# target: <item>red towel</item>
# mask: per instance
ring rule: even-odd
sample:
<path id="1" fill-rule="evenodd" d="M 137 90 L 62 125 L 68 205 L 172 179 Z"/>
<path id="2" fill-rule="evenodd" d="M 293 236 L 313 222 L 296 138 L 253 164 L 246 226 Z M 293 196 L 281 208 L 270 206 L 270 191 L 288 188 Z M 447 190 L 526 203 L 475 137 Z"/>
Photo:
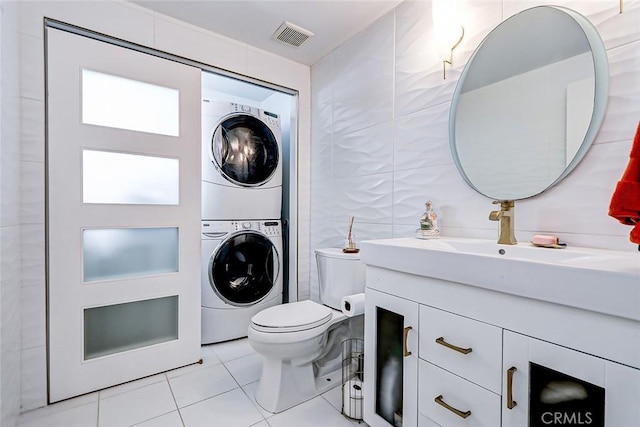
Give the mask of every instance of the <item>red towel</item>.
<path id="1" fill-rule="evenodd" d="M 609 209 L 609 215 L 619 220 L 622 224 L 635 226 L 630 233 L 630 241 L 635 243 L 640 244 L 640 122 L 639 122 L 630 154 L 630 160 L 612 196 Z"/>

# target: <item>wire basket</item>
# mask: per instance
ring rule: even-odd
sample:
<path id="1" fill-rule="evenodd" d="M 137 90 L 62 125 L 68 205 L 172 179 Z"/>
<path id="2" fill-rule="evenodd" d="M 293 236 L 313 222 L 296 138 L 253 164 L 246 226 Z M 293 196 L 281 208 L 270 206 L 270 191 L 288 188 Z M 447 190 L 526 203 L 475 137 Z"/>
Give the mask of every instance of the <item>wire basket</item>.
<path id="1" fill-rule="evenodd" d="M 357 338 L 353 338 L 342 341 L 342 414 L 354 420 L 363 420 L 363 399 L 364 387 L 363 383 L 364 379 L 364 340 Z"/>

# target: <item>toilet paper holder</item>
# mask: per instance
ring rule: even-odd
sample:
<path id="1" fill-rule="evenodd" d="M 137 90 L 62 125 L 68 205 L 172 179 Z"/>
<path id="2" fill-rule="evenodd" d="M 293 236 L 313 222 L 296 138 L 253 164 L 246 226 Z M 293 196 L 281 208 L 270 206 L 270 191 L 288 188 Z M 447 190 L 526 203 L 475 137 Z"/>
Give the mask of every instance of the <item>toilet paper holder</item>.
<path id="1" fill-rule="evenodd" d="M 357 338 L 351 338 L 342 342 L 342 414 L 349 418 L 356 420 L 363 420 L 363 415 L 364 373 L 364 343 L 363 339 Z"/>

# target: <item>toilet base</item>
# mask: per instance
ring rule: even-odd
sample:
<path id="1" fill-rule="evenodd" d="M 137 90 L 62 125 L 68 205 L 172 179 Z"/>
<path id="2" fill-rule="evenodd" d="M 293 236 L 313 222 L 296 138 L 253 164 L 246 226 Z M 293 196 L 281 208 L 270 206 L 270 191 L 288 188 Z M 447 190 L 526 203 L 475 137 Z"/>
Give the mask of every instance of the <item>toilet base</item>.
<path id="1" fill-rule="evenodd" d="M 287 361 L 264 359 L 263 365 L 262 376 L 255 393 L 256 402 L 265 410 L 272 413 L 279 413 L 319 395 L 341 384 L 341 368 L 337 369 L 319 377 L 315 377 L 312 362 L 301 366 L 293 366 Z"/>

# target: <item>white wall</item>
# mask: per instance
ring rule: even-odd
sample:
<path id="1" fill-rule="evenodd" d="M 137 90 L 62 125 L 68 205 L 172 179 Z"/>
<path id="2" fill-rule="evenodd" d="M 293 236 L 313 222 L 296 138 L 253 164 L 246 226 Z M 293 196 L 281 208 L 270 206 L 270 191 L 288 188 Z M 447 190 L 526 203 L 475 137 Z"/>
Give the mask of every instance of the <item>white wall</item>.
<path id="1" fill-rule="evenodd" d="M 21 198 L 20 213 L 21 236 L 14 238 L 14 249 L 21 246 L 22 273 L 18 277 L 22 293 L 22 345 L 16 344 L 23 356 L 10 359 L 10 364 L 2 366 L 2 376 L 7 372 L 21 372 L 21 381 L 16 384 L 7 382 L 15 396 L 21 387 L 21 403 L 23 411 L 46 405 L 45 289 L 44 194 L 44 64 L 43 17 L 48 17 L 163 51 L 175 54 L 223 69 L 293 89 L 299 91 L 299 162 L 309 165 L 310 127 L 310 77 L 309 67 L 184 23 L 132 4 L 120 1 L 54 1 L 32 2 L 19 2 L 20 90 L 22 124 L 20 142 L 22 148 L 19 165 L 22 187 L 14 192 Z M 298 180 L 300 192 L 309 193 L 309 167 L 300 169 Z M 300 203 L 299 217 L 309 218 L 309 204 Z M 298 231 L 308 241 L 308 222 Z M 302 276 L 299 285 L 308 288 L 308 273 Z M 14 328 L 20 321 L 13 321 L 9 324 Z M 2 151 L 2 160 L 4 164 L 6 154 Z M 5 285 L 3 281 L 2 288 L 4 301 Z M 303 260 L 309 254 L 301 253 Z M 5 261 L 3 245 L 3 266 Z M 301 248 L 307 251 L 308 245 Z"/>
<path id="2" fill-rule="evenodd" d="M 406 1 L 348 42 L 339 47 L 312 67 L 312 131 L 311 248 L 340 246 L 346 236 L 348 215 L 354 214 L 357 240 L 413 236 L 427 198 L 434 201 L 443 235 L 498 239 L 498 224 L 488 220 L 488 213 L 495 208 L 491 200 L 474 192 L 462 179 L 453 162 L 449 147 L 448 130 L 449 111 L 456 82 L 470 55 L 488 33 L 503 20 L 524 9 L 548 2 L 511 0 L 495 1 L 462 0 L 459 4 L 465 33 L 464 39 L 453 55 L 454 64 L 443 81 L 441 63 L 436 60 L 430 1 Z M 618 3 L 605 0 L 563 0 L 553 3 L 579 11 L 594 23 L 606 44 L 610 65 L 610 97 L 605 120 L 594 144 L 583 161 L 563 182 L 539 196 L 516 203 L 516 237 L 525 243 L 535 233 L 555 233 L 571 246 L 576 245 L 636 251 L 637 247 L 628 241 L 629 229 L 607 215 L 611 194 L 627 163 L 631 144 L 640 114 L 640 1 L 625 1 L 625 13 L 619 14 Z M 311 263 L 311 298 L 317 297 L 315 266 Z"/>
<path id="3" fill-rule="evenodd" d="M 20 254 L 20 157 L 20 122 L 18 50 L 17 3 L 1 2 L 0 7 L 0 425 L 9 426 L 14 424 L 20 411 L 20 368 L 21 364 L 20 349 L 20 273 L 21 269 Z"/>

